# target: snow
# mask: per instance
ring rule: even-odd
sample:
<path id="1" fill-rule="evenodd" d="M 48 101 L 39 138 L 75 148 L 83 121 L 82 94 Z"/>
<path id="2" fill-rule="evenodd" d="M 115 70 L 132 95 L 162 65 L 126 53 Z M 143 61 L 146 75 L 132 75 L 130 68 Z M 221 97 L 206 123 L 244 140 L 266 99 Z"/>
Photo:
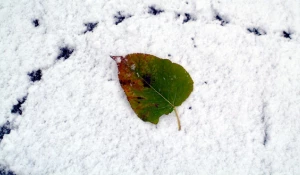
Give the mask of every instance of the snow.
<path id="1" fill-rule="evenodd" d="M 256 1 L 250 0 L 234 1 L 178 1 L 141 0 L 123 1 L 119 0 L 103 1 L 80 0 L 76 1 L 22 1 L 0 1 L 0 128 L 9 122 L 11 130 L 9 134 L 5 134 L 0 142 L 0 171 L 10 171 L 17 175 L 70 174 L 249 174 L 300 174 L 300 36 L 300 0 L 290 0 Z M 177 131 L 177 126 L 175 112 L 162 117 L 157 125 L 143 122 L 133 112 L 119 83 L 117 65 L 110 55 L 124 56 L 130 53 L 146 53 L 169 59 L 183 66 L 194 80 L 194 90 L 189 98 L 177 109 L 181 119 L 182 131 Z M 26 96 L 26 100 L 21 105 L 22 114 L 12 112 L 13 106 L 18 104 Z M 41 76 L 33 82 L 29 74 L 41 70 Z"/>

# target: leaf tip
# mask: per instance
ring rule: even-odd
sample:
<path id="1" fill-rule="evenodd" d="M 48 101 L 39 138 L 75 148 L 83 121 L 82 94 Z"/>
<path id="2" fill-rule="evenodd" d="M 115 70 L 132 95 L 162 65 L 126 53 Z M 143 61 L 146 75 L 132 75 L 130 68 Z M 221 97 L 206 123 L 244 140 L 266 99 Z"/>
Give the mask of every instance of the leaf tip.
<path id="1" fill-rule="evenodd" d="M 123 58 L 123 56 L 110 56 L 112 59 L 118 63 L 120 63 Z"/>

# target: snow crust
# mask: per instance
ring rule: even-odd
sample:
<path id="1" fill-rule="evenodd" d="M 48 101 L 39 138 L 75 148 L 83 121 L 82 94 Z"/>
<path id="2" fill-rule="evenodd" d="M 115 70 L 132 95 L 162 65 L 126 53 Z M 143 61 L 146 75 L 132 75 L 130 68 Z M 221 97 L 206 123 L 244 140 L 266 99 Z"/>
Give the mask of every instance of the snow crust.
<path id="1" fill-rule="evenodd" d="M 0 142 L 0 166 L 19 175 L 68 174 L 72 175 L 87 174 L 229 174 L 300 174 L 300 9 L 300 0 L 276 0 L 268 1 L 238 0 L 224 1 L 138 0 L 124 1 L 119 0 L 103 1 L 81 0 L 73 1 L 69 0 L 47 1 L 43 0 L 27 1 L 7 0 L 0 3 L 0 128 L 8 121 L 11 126 L 11 134 L 6 134 Z M 125 55 L 131 53 L 146 53 L 169 59 L 183 66 L 190 74 L 194 81 L 194 90 L 189 98 L 177 109 L 181 119 L 182 131 L 178 132 L 174 113 L 161 117 L 158 125 L 143 122 L 133 112 L 119 83 L 117 65 L 110 55 Z M 22 105 L 22 115 L 11 113 L 12 107 L 26 95 L 26 100 Z M 41 81 L 31 82 L 28 73 L 40 69 L 42 73 Z M 57 59 L 63 47 L 75 49 L 67 59 Z M 259 35 L 249 32 L 247 28 L 256 28 L 266 33 Z M 164 11 L 154 15 L 149 13 L 150 6 Z M 87 30 L 86 23 L 96 23 L 95 28 Z M 216 19 L 216 14 L 228 22 L 222 23 Z M 283 31 L 290 33 L 291 39 L 283 37 Z"/>

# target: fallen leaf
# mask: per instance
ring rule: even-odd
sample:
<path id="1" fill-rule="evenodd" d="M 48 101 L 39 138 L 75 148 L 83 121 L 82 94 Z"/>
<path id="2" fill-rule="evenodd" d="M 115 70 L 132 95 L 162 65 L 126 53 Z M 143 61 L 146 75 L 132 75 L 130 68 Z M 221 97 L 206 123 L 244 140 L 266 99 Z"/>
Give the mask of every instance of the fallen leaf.
<path id="1" fill-rule="evenodd" d="M 152 55 L 139 53 L 126 55 L 125 57 L 121 56 L 111 56 L 111 58 L 115 60 L 117 64 L 119 72 L 118 75 L 121 86 L 123 89 L 132 108 L 141 120 L 157 124 L 159 121 L 159 117 L 165 114 L 170 114 L 174 109 L 177 119 L 179 131 L 181 128 L 179 117 L 175 107 L 181 105 L 189 96 L 193 89 L 193 81 L 188 73 L 181 65 L 174 63 L 167 59 L 162 59 Z"/>

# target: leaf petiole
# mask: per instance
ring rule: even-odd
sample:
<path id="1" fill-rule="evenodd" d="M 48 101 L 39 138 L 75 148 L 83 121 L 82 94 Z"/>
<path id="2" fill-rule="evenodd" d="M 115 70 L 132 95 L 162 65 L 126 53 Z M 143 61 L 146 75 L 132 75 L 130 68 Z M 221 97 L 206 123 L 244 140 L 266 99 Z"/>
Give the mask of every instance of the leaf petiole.
<path id="1" fill-rule="evenodd" d="M 178 113 L 175 107 L 174 106 L 174 110 L 176 115 L 178 126 L 178 131 L 182 130 L 181 129 L 181 125 Z"/>

